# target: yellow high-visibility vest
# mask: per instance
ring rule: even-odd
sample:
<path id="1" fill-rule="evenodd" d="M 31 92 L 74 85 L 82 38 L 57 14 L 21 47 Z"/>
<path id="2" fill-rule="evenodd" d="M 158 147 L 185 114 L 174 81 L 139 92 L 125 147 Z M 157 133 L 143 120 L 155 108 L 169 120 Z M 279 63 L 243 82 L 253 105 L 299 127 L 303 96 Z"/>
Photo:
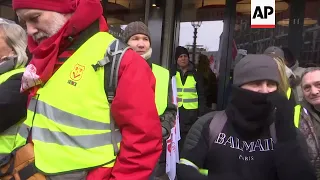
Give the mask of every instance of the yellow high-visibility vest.
<path id="1" fill-rule="evenodd" d="M 294 123 L 297 128 L 299 127 L 300 116 L 301 110 L 301 105 L 297 104 L 294 108 Z M 287 91 L 287 97 L 289 100 L 292 92 L 292 90 L 290 87 Z"/>
<path id="2" fill-rule="evenodd" d="M 21 124 L 22 123 L 17 123 L 5 131 L 1 133 L 0 134 L 0 160 L 4 157 L 10 153 L 14 150 L 14 145 L 16 136 L 18 132 L 19 124 Z M 15 69 L 0 75 L 0 84 L 1 84 L 7 81 L 11 76 L 24 72 L 25 69 L 23 68 L 18 68 L 20 69 Z"/>
<path id="3" fill-rule="evenodd" d="M 176 75 L 177 94 L 178 98 L 178 107 L 182 107 L 182 106 L 186 109 L 198 109 L 198 96 L 196 86 L 196 81 L 193 76 L 194 75 L 188 75 L 184 85 L 183 82 L 182 84 L 180 72 L 177 72 Z"/>
<path id="4" fill-rule="evenodd" d="M 105 32 L 98 32 L 84 43 L 55 73 L 47 82 L 44 86 L 39 89 L 36 96 L 30 101 L 28 109 L 27 118 L 21 126 L 16 143 L 19 146 L 24 145 L 31 129 L 31 137 L 34 145 L 35 165 L 39 170 L 47 174 L 57 174 L 64 173 L 76 170 L 89 169 L 102 166 L 107 167 L 113 167 L 117 155 L 114 151 L 112 137 L 120 146 L 121 136 L 120 131 L 111 131 L 114 122 L 110 121 L 110 107 L 106 96 L 104 80 L 105 76 L 103 67 L 96 70 L 92 66 L 104 57 L 106 50 L 115 39 L 113 36 Z"/>
<path id="5" fill-rule="evenodd" d="M 158 65 L 154 64 L 152 64 L 152 71 L 156 79 L 155 95 L 156 107 L 157 107 L 158 115 L 162 115 L 165 111 L 167 107 L 168 99 L 168 92 L 170 75 L 168 70 Z"/>

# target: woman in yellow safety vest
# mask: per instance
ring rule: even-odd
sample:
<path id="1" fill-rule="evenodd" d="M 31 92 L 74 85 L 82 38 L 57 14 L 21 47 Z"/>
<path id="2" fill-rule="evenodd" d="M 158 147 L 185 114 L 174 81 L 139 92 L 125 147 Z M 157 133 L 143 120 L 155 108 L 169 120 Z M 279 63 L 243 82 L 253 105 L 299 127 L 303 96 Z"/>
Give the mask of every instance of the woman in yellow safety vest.
<path id="1" fill-rule="evenodd" d="M 287 73 L 287 68 L 284 61 L 281 57 L 277 56 L 271 55 L 276 62 L 278 66 L 278 70 L 280 75 L 281 80 L 279 85 L 279 89 L 283 94 L 287 96 L 288 99 L 296 104 L 295 106 L 294 115 L 294 123 L 297 128 L 299 124 L 299 123 L 301 107 L 296 100 L 296 99 L 291 87 L 290 86 L 289 80 L 286 71 Z"/>
<path id="2" fill-rule="evenodd" d="M 28 60 L 26 53 L 26 42 L 27 40 L 26 33 L 23 28 L 16 24 L 12 21 L 0 18 L 0 161 L 5 157 L 13 150 L 14 146 L 14 142 L 17 132 L 19 123 L 26 115 L 27 95 L 20 93 L 21 78 L 24 70 L 24 67 Z"/>

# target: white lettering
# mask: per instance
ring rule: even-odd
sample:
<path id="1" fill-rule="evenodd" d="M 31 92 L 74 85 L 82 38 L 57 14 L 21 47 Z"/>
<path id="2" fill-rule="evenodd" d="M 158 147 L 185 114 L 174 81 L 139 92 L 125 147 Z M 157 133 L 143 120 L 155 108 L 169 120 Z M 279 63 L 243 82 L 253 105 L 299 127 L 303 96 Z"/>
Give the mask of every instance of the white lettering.
<path id="1" fill-rule="evenodd" d="M 231 135 L 223 145 L 226 146 L 226 144 L 230 144 L 231 149 L 232 148 L 236 148 L 234 146 L 234 141 L 232 136 Z"/>
<path id="2" fill-rule="evenodd" d="M 224 142 L 225 137 L 226 139 L 226 135 L 223 133 L 219 133 L 219 136 L 218 137 L 215 141 L 215 143 L 219 144 L 223 144 Z"/>
<path id="3" fill-rule="evenodd" d="M 274 150 L 274 142 L 272 138 L 266 139 L 258 139 L 255 141 L 242 141 L 238 138 L 232 136 L 228 136 L 228 138 L 225 133 L 220 133 L 214 143 L 218 144 L 242 151 L 253 152 L 257 151 L 264 152 L 272 150 Z"/>
<path id="4" fill-rule="evenodd" d="M 246 150 L 246 151 L 253 152 L 254 152 L 254 145 L 255 143 L 254 142 L 250 142 L 248 146 L 248 143 L 245 141 L 243 141 L 243 146 L 242 146 L 244 150 L 244 146 Z"/>
<path id="5" fill-rule="evenodd" d="M 254 150 L 255 149 L 256 151 L 256 148 L 259 148 L 260 151 L 265 151 L 261 143 L 261 141 L 262 140 L 258 139 L 255 144 Z"/>

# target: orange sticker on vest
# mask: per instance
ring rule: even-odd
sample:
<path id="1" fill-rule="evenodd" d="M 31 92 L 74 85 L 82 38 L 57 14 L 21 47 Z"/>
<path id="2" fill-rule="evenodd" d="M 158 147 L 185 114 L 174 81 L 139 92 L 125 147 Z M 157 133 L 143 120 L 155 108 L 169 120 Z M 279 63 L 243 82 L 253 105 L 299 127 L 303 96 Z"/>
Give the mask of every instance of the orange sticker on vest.
<path id="1" fill-rule="evenodd" d="M 75 81 L 79 81 L 82 77 L 83 73 L 85 69 L 85 66 L 78 64 L 76 64 L 74 68 L 71 72 L 70 74 L 70 78 Z"/>

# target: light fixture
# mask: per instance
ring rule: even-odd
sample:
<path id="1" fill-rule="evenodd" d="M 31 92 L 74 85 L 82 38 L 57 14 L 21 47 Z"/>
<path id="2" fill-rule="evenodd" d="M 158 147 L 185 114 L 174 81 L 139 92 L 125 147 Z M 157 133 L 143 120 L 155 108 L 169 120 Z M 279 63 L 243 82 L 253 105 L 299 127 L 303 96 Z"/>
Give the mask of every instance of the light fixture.
<path id="1" fill-rule="evenodd" d="M 303 26 L 310 26 L 318 23 L 317 18 L 318 18 L 319 6 L 319 1 L 306 1 L 304 16 L 304 22 Z M 289 26 L 289 23 L 290 13 L 291 12 L 287 11 L 281 14 L 281 18 L 278 19 L 280 19 L 277 23 L 278 25 L 283 26 Z M 294 23 L 296 24 L 297 22 L 299 25 L 299 20 L 296 20 Z"/>
<path id="2" fill-rule="evenodd" d="M 192 21 L 191 24 L 194 28 L 199 28 L 201 26 L 202 22 L 203 21 Z"/>
<path id="3" fill-rule="evenodd" d="M 202 21 L 206 21 L 223 20 L 226 6 L 226 0 L 194 0 L 197 2 L 194 4 L 196 11 L 196 19 Z M 242 1 L 240 0 L 236 0 L 236 2 Z"/>
<path id="4" fill-rule="evenodd" d="M 125 15 L 129 14 L 130 10 L 130 1 L 122 1 L 112 0 L 108 0 L 105 6 L 105 10 L 107 13 L 107 22 L 110 24 L 116 25 L 117 24 L 126 24 L 125 20 Z"/>
<path id="5" fill-rule="evenodd" d="M 315 20 L 311 18 L 304 18 L 304 22 L 303 26 L 310 26 L 316 24 L 317 24 L 317 20 Z M 287 18 L 288 19 L 283 19 L 277 22 L 278 25 L 283 26 L 289 26 L 289 19 Z"/>
<path id="6" fill-rule="evenodd" d="M 159 2 L 156 0 L 152 0 L 151 3 L 152 7 L 159 7 Z"/>
<path id="7" fill-rule="evenodd" d="M 219 5 L 217 6 L 221 5 L 225 6 L 226 2 L 226 0 L 204 0 L 200 1 L 202 0 L 197 0 L 197 3 L 195 4 L 195 8 L 199 8 L 207 6 L 210 6 L 215 5 L 213 6 Z"/>
<path id="8" fill-rule="evenodd" d="M 123 1 L 119 0 L 121 1 L 117 0 L 107 0 L 109 5 L 109 3 L 114 4 L 120 5 L 126 8 L 129 8 L 130 2 L 131 1 Z"/>
<path id="9" fill-rule="evenodd" d="M 236 11 L 239 13 L 246 15 L 250 15 L 251 13 L 251 0 L 243 0 L 239 2 L 238 2 L 236 6 Z M 288 3 L 283 0 L 276 0 L 275 3 L 275 12 L 278 13 L 285 11 L 289 8 L 289 7 Z"/>

